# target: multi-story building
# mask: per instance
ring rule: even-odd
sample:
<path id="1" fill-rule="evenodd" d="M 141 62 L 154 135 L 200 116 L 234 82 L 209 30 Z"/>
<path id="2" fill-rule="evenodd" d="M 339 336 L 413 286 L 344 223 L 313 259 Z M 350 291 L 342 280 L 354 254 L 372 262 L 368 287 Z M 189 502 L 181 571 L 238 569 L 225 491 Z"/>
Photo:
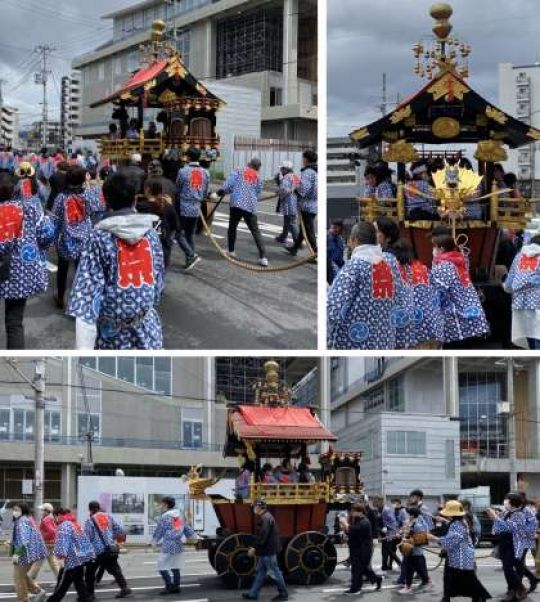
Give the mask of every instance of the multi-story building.
<path id="1" fill-rule="evenodd" d="M 71 151 L 73 150 L 74 133 L 76 128 L 80 126 L 81 110 L 81 78 L 79 72 L 75 71 L 70 74 L 72 75 L 62 77 L 61 84 L 61 107 L 60 111 L 61 117 L 60 121 L 61 123 L 63 147 Z"/>
<path id="2" fill-rule="evenodd" d="M 17 109 L 2 103 L 0 97 L 0 144 L 4 145 L 8 145 L 14 148 L 19 147 L 19 114 Z"/>
<path id="3" fill-rule="evenodd" d="M 223 458 L 222 447 L 225 440 L 226 403 L 249 403 L 253 401 L 253 385 L 262 378 L 262 359 L 244 358 L 202 358 L 130 357 L 49 358 L 46 362 L 45 429 L 45 498 L 49 501 L 71 505 L 76 501 L 76 476 L 82 474 L 114 475 L 117 468 L 127 476 L 152 476 L 175 477 L 186 473 L 190 466 L 201 463 L 208 474 L 236 476 L 237 461 Z M 35 401 L 33 389 L 20 374 L 31 380 L 35 367 L 34 359 L 26 358 L 13 365 L 7 360 L 0 361 L 0 499 L 23 500 L 23 484 L 33 478 Z M 280 360 L 282 376 L 297 393 L 317 389 L 309 380 L 316 378 L 316 359 L 287 358 Z M 318 395 L 314 395 L 310 405 L 316 405 Z"/>
<path id="4" fill-rule="evenodd" d="M 261 132 L 263 137 L 314 142 L 316 138 L 317 96 L 317 0 L 183 0 L 172 2 L 164 0 L 145 0 L 104 16 L 113 22 L 113 40 L 73 61 L 73 67 L 82 73 L 82 106 L 79 133 L 88 138 L 106 133 L 111 115 L 110 106 L 90 110 L 89 104 L 108 95 L 139 68 L 139 45 L 148 39 L 152 21 L 163 18 L 168 25 L 168 38 L 182 54 L 183 60 L 195 76 L 211 88 L 214 81 L 224 80 L 228 85 L 259 90 L 262 99 Z"/>
<path id="5" fill-rule="evenodd" d="M 540 63 L 518 66 L 508 63 L 499 64 L 499 104 L 503 110 L 522 121 L 535 127 L 540 127 Z M 535 197 L 540 194 L 540 161 L 538 154 L 540 147 L 540 141 L 518 149 L 508 151 L 507 171 L 513 171 L 517 176 L 523 193 Z"/>
<path id="6" fill-rule="evenodd" d="M 63 146 L 62 122 L 58 121 L 47 121 L 47 137 L 46 146 L 51 149 L 55 149 Z M 32 122 L 32 126 L 28 133 L 27 141 L 29 149 L 37 150 L 43 147 L 43 121 Z"/>
<path id="7" fill-rule="evenodd" d="M 536 358 L 516 358 L 512 364 L 514 412 L 513 429 L 509 428 L 510 419 L 508 401 L 511 396 L 507 383 L 508 367 L 506 359 L 461 357 L 431 358 L 333 358 L 329 358 L 331 427 L 340 439 L 340 447 L 363 450 L 362 471 L 368 492 L 404 496 L 414 487 L 419 487 L 432 497 L 456 493 L 463 488 L 490 486 L 493 501 L 500 501 L 510 486 L 510 475 L 513 463 L 520 483 L 532 497 L 540 495 L 540 360 Z M 512 443 L 515 449 L 515 461 L 512 460 Z"/>

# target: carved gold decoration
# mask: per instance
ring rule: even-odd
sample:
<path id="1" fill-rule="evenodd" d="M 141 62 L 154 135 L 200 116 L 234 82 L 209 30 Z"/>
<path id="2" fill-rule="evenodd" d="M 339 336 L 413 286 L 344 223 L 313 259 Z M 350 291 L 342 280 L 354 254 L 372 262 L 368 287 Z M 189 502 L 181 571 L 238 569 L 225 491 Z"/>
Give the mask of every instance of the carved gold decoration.
<path id="1" fill-rule="evenodd" d="M 391 143 L 383 154 L 383 159 L 388 162 L 397 162 L 410 163 L 418 160 L 419 156 L 413 145 L 404 140 L 400 140 L 392 144 Z"/>
<path id="2" fill-rule="evenodd" d="M 408 127 L 413 127 L 416 123 L 416 117 L 414 114 L 404 120 L 404 125 Z"/>
<path id="3" fill-rule="evenodd" d="M 502 146 L 502 142 L 501 141 L 489 139 L 490 140 L 485 140 L 479 141 L 474 157 L 476 159 L 480 161 L 495 162 L 507 161 L 507 154 L 505 150 Z"/>
<path id="4" fill-rule="evenodd" d="M 153 88 L 157 85 L 157 83 L 156 79 L 152 79 L 144 84 L 144 90 L 147 91 L 151 90 Z"/>
<path id="5" fill-rule="evenodd" d="M 202 84 L 198 83 L 196 85 L 196 89 L 201 95 L 206 96 L 208 92 L 207 91 L 205 87 Z"/>
<path id="6" fill-rule="evenodd" d="M 485 113 L 488 118 L 500 124 L 504 124 L 508 121 L 508 117 L 501 111 L 495 108 L 488 105 L 486 108 Z"/>
<path id="7" fill-rule="evenodd" d="M 165 105 L 173 103 L 177 100 L 177 96 L 173 91 L 169 90 L 165 90 L 159 97 L 160 104 L 161 103 Z"/>
<path id="8" fill-rule="evenodd" d="M 172 77 L 176 76 L 182 78 L 186 76 L 188 72 L 185 66 L 176 58 L 170 63 L 170 64 L 166 71 L 168 75 Z"/>
<path id="9" fill-rule="evenodd" d="M 486 116 L 484 115 L 477 115 L 476 118 L 476 125 L 479 126 L 487 126 L 488 122 L 488 120 Z"/>
<path id="10" fill-rule="evenodd" d="M 432 127 L 432 131 L 435 136 L 442 139 L 449 139 L 454 138 L 459 135 L 461 129 L 460 125 L 458 121 L 452 118 L 448 117 L 439 117 L 433 122 Z"/>
<path id="11" fill-rule="evenodd" d="M 189 490 L 189 496 L 193 499 L 200 499 L 205 497 L 205 490 L 214 485 L 217 481 L 217 479 L 211 478 L 201 478 L 202 465 L 199 464 L 191 467 L 187 475 L 187 479 Z"/>
<path id="12" fill-rule="evenodd" d="M 369 135 L 368 128 L 362 128 L 357 130 L 356 130 L 350 134 L 350 137 L 354 139 L 355 140 L 361 140 Z"/>
<path id="13" fill-rule="evenodd" d="M 392 124 L 396 124 L 411 116 L 412 112 L 410 104 L 394 112 L 391 117 L 390 120 Z"/>
<path id="14" fill-rule="evenodd" d="M 386 130 L 382 132 L 382 138 L 387 141 L 394 141 L 394 142 L 399 140 L 399 132 L 396 131 Z"/>
<path id="15" fill-rule="evenodd" d="M 527 136 L 535 140 L 540 140 L 540 130 L 539 130 L 535 128 L 531 127 L 529 131 L 527 132 Z"/>
<path id="16" fill-rule="evenodd" d="M 130 92 L 125 92 L 120 96 L 120 100 L 126 101 L 128 100 L 132 100 L 132 96 Z"/>
<path id="17" fill-rule="evenodd" d="M 434 102 L 435 101 L 451 93 L 453 97 L 462 100 L 465 94 L 469 92 L 469 88 L 461 82 L 450 72 L 439 79 L 431 86 L 427 90 L 428 93 L 432 94 Z"/>

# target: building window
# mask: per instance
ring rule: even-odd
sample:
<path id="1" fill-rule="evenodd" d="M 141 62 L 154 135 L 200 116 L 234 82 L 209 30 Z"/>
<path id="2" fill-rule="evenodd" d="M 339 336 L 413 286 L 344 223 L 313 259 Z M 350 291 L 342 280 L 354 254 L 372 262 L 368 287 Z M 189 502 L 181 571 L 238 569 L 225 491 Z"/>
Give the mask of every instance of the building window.
<path id="1" fill-rule="evenodd" d="M 78 416 L 78 432 L 79 438 L 84 438 L 90 433 L 94 441 L 101 439 L 100 422 L 100 414 L 94 413 L 79 413 Z"/>
<path id="2" fill-rule="evenodd" d="M 140 66 L 139 61 L 139 59 L 137 51 L 133 51 L 128 54 L 127 59 L 127 71 L 131 73 L 138 70 Z"/>
<path id="3" fill-rule="evenodd" d="M 189 68 L 191 45 L 191 35 L 189 29 L 176 29 L 176 49 L 181 55 L 182 60 L 185 65 Z"/>
<path id="4" fill-rule="evenodd" d="M 85 366 L 92 369 L 97 369 L 97 358 L 93 357 L 82 357 L 78 359 L 78 362 L 84 366 Z"/>
<path id="5" fill-rule="evenodd" d="M 387 431 L 387 455 L 414 456 L 426 456 L 426 432 L 410 431 Z"/>
<path id="6" fill-rule="evenodd" d="M 182 409 L 182 445 L 186 448 L 202 448 L 202 437 L 203 425 L 202 410 L 190 409 Z"/>
<path id="7" fill-rule="evenodd" d="M 97 66 L 98 80 L 103 81 L 105 78 L 105 63 L 104 61 L 100 61 Z"/>
<path id="8" fill-rule="evenodd" d="M 274 87 L 270 87 L 270 106 L 282 106 L 282 88 Z"/>
<path id="9" fill-rule="evenodd" d="M 134 31 L 142 30 L 144 26 L 143 11 L 140 11 L 133 14 L 133 27 Z"/>
<path id="10" fill-rule="evenodd" d="M 172 395 L 172 382 L 171 384 L 172 376 L 172 361 L 170 357 L 158 357 L 154 359 L 154 383 L 153 390 L 161 394 L 168 396 Z"/>
<path id="11" fill-rule="evenodd" d="M 34 439 L 34 430 L 35 414 L 33 410 L 19 409 L 15 409 L 13 412 L 13 437 L 15 440 L 30 441 Z"/>
<path id="12" fill-rule="evenodd" d="M 360 452 L 361 454 L 362 461 L 367 461 L 372 460 L 375 456 L 373 446 L 373 433 L 368 433 L 357 440 L 354 444 L 354 450 Z"/>
<path id="13" fill-rule="evenodd" d="M 381 385 L 373 389 L 364 395 L 363 394 L 364 404 L 364 412 L 372 412 L 379 408 L 384 407 L 384 386 Z"/>
<path id="14" fill-rule="evenodd" d="M 446 439 L 446 456 L 445 454 L 446 461 L 446 468 L 445 472 L 448 479 L 453 479 L 456 477 L 455 464 L 455 445 L 453 439 Z"/>
<path id="15" fill-rule="evenodd" d="M 139 357 L 136 361 L 137 370 L 136 377 L 136 383 L 137 385 L 148 389 L 152 389 L 153 379 L 153 358 L 149 358 Z"/>
<path id="16" fill-rule="evenodd" d="M 135 358 L 129 357 L 117 357 L 117 371 L 116 375 L 118 379 L 128 382 L 133 383 L 135 382 Z"/>
<path id="17" fill-rule="evenodd" d="M 116 358 L 112 357 L 100 357 L 98 361 L 99 371 L 108 375 L 112 376 L 116 376 Z"/>
<path id="18" fill-rule="evenodd" d="M 10 436 L 10 409 L 0 409 L 0 440 L 8 440 Z"/>
<path id="19" fill-rule="evenodd" d="M 400 377 L 392 379 L 388 383 L 388 387 L 387 410 L 393 412 L 403 412 L 405 409 L 403 385 L 403 379 Z"/>
<path id="20" fill-rule="evenodd" d="M 122 63 L 122 56 L 118 56 L 114 58 L 114 73 L 117 77 L 118 76 L 123 74 Z"/>

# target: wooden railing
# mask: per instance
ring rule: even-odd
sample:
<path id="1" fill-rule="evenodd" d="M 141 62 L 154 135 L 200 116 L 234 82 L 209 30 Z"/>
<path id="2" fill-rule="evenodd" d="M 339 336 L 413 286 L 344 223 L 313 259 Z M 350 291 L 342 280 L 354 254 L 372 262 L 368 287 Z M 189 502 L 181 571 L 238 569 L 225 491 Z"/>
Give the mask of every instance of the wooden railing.
<path id="1" fill-rule="evenodd" d="M 176 138 L 165 139 L 160 135 L 155 138 L 145 138 L 143 135 L 136 139 L 120 139 L 116 140 L 104 139 L 99 140 L 100 150 L 103 157 L 113 160 L 128 160 L 132 154 L 139 153 L 143 156 L 149 156 L 153 159 L 159 158 L 163 153 L 167 149 L 173 148 L 185 151 L 190 147 L 195 147 L 204 150 L 219 149 L 220 140 L 219 136 L 215 136 L 204 138 L 197 136 L 184 136 Z"/>
<path id="2" fill-rule="evenodd" d="M 314 482 L 310 483 L 294 483 L 288 484 L 278 483 L 274 484 L 254 483 L 250 484 L 250 495 L 252 502 L 262 497 L 269 504 L 293 504 L 316 503 L 323 501 L 329 501 L 330 497 L 330 490 L 328 482 Z"/>

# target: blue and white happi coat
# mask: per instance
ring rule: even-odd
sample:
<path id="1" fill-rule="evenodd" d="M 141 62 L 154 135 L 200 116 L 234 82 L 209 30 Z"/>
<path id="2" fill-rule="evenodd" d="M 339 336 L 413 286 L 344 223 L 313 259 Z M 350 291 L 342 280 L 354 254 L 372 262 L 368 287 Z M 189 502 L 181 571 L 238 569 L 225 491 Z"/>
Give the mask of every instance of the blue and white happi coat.
<path id="1" fill-rule="evenodd" d="M 505 513 L 496 518 L 493 525 L 492 533 L 495 535 L 506 533 L 510 533 L 512 537 L 514 555 L 516 559 L 521 559 L 523 555 L 529 548 L 531 540 L 533 526 L 529 518 L 523 509 Z M 536 523 L 533 530 L 536 532 Z"/>
<path id="2" fill-rule="evenodd" d="M 167 510 L 158 520 L 156 528 L 153 535 L 153 541 L 156 543 L 161 543 L 161 553 L 173 555 L 180 554 L 183 550 L 183 537 L 190 538 L 197 536 L 192 528 L 186 524 L 181 516 L 179 511 L 175 509 Z"/>
<path id="3" fill-rule="evenodd" d="M 84 531 L 75 520 L 63 520 L 58 528 L 54 548 L 54 555 L 64 560 L 64 569 L 69 570 L 86 564 L 95 558 L 95 551 L 90 540 Z"/>
<path id="4" fill-rule="evenodd" d="M 97 557 L 104 552 L 106 546 L 108 547 L 114 544 L 118 536 L 124 534 L 124 530 L 122 524 L 111 514 L 100 511 L 89 517 L 85 523 L 84 531 L 94 550 Z M 98 528 L 102 536 L 101 538 L 98 532 Z"/>
<path id="5" fill-rule="evenodd" d="M 225 193 L 230 194 L 230 207 L 241 209 L 250 213 L 256 213 L 258 203 L 260 199 L 263 189 L 263 183 L 258 172 L 250 167 L 245 168 L 233 171 L 224 184 L 223 189 Z"/>
<path id="6" fill-rule="evenodd" d="M 428 533 L 432 527 L 430 527 L 429 522 L 424 514 L 420 514 L 417 518 L 413 519 L 412 526 L 410 530 L 412 534 Z M 424 556 L 424 551 L 421 546 L 414 546 L 412 553 L 413 556 Z"/>
<path id="7" fill-rule="evenodd" d="M 401 309 L 397 302 L 403 295 L 403 285 L 401 279 L 396 280 L 391 266 L 377 245 L 363 245 L 354 249 L 352 259 L 347 262 L 337 275 L 328 291 L 327 300 L 328 344 L 330 349 L 394 349 L 396 345 L 396 330 L 401 318 Z"/>
<path id="8" fill-rule="evenodd" d="M 474 547 L 467 526 L 463 520 L 453 520 L 450 524 L 447 534 L 438 540 L 441 547 L 447 552 L 448 566 L 455 569 L 464 570 L 474 570 Z"/>
<path id="9" fill-rule="evenodd" d="M 92 226 L 93 217 L 101 210 L 99 199 L 94 192 L 84 189 L 67 191 L 59 194 L 55 199 L 52 211 L 54 218 L 57 236 L 57 253 L 66 260 L 79 260 L 83 249 L 87 246 Z"/>
<path id="10" fill-rule="evenodd" d="M 397 287 L 396 302 L 396 307 L 394 311 L 393 318 L 396 328 L 396 349 L 407 349 L 415 346 L 417 342 L 416 338 L 415 309 L 413 293 L 412 289 L 407 281 L 403 276 L 399 263 L 394 255 L 388 252 L 384 252 L 385 260 L 391 265 L 395 281 L 401 285 Z"/>
<path id="11" fill-rule="evenodd" d="M 26 516 L 21 516 L 13 521 L 12 553 L 19 555 L 19 564 L 28 566 L 47 557 L 48 551 L 41 534 L 33 518 Z"/>
<path id="12" fill-rule="evenodd" d="M 540 245 L 536 244 L 531 244 L 523 246 L 521 252 L 516 255 L 504 284 L 504 288 L 507 292 L 512 294 L 512 309 L 517 310 L 540 310 Z"/>
<path id="13" fill-rule="evenodd" d="M 378 184 L 375 190 L 375 194 L 378 199 L 384 199 L 395 198 L 395 191 L 393 187 L 391 181 L 385 180 Z"/>
<path id="14" fill-rule="evenodd" d="M 47 289 L 48 276 L 45 251 L 52 243 L 54 239 L 54 227 L 50 218 L 44 215 L 40 204 L 24 202 L 19 200 L 0 202 L 0 254 L 11 254 L 10 276 L 7 281 L 0 282 L 0 298 L 9 299 L 25 299 L 42 293 Z"/>
<path id="15" fill-rule="evenodd" d="M 13 153 L 9 151 L 0 151 L 0 170 L 9 171 L 7 172 L 13 173 L 15 168 L 15 158 Z"/>
<path id="16" fill-rule="evenodd" d="M 87 244 L 82 253 L 72 289 L 67 313 L 86 322 L 97 326 L 96 349 L 162 349 L 162 327 L 157 309 L 164 287 L 164 264 L 162 247 L 159 236 L 152 226 L 156 216 L 132 213 L 128 215 L 116 214 L 99 222 L 91 233 Z M 126 218 L 126 232 L 122 234 L 122 226 L 115 232 L 118 218 Z M 135 229 L 131 235 L 129 224 Z M 129 239 L 132 234 L 136 239 Z"/>
<path id="17" fill-rule="evenodd" d="M 422 209 L 436 215 L 435 205 L 433 200 L 422 195 L 432 196 L 433 194 L 432 190 L 428 182 L 424 180 L 413 180 L 406 183 L 405 192 L 405 203 L 408 212 L 414 209 Z"/>
<path id="18" fill-rule="evenodd" d="M 381 512 L 382 523 L 383 527 L 386 531 L 385 533 L 386 537 L 393 537 L 397 532 L 398 528 L 398 524 L 395 515 L 394 509 L 386 505 Z"/>
<path id="19" fill-rule="evenodd" d="M 313 214 L 317 214 L 318 186 L 318 173 L 316 167 L 312 166 L 307 166 L 301 169 L 300 182 L 297 189 L 299 205 L 301 211 Z"/>
<path id="20" fill-rule="evenodd" d="M 185 166 L 179 170 L 177 180 L 177 199 L 181 216 L 194 218 L 198 217 L 202 201 L 208 196 L 210 184 L 210 177 L 209 172 L 205 169 L 196 161 Z"/>
<path id="21" fill-rule="evenodd" d="M 37 160 L 37 165 L 36 170 L 38 175 L 44 177 L 47 181 L 55 173 L 56 169 L 56 163 L 52 157 L 46 157 L 40 156 Z"/>
<path id="22" fill-rule="evenodd" d="M 441 261 L 433 264 L 431 271 L 431 282 L 434 288 L 439 294 L 441 310 L 444 322 L 444 342 L 448 343 L 474 337 L 478 337 L 488 333 L 489 329 L 485 314 L 476 290 L 469 277 L 464 273 L 460 276 L 456 267 L 451 261 Z"/>
<path id="23" fill-rule="evenodd" d="M 281 178 L 278 192 L 280 201 L 279 205 L 280 213 L 285 216 L 296 216 L 298 212 L 298 200 L 296 192 L 300 184 L 300 176 L 290 171 Z"/>
<path id="24" fill-rule="evenodd" d="M 444 323 L 440 305 L 440 298 L 438 293 L 431 284 L 429 272 L 428 268 L 418 260 L 414 260 L 408 265 L 400 267 L 403 279 L 407 281 L 412 291 L 413 296 L 414 310 L 415 337 L 418 343 L 430 341 L 437 341 L 442 342 L 444 339 Z"/>

